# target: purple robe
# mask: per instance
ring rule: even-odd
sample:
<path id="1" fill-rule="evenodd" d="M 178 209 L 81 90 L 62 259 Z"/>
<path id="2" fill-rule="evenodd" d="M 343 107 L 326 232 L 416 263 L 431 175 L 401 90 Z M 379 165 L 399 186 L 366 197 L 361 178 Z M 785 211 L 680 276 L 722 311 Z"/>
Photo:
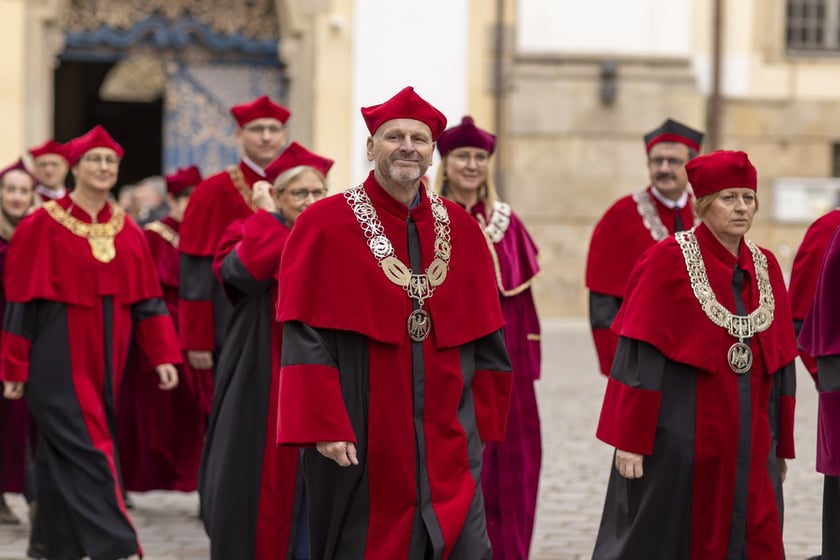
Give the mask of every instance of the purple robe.
<path id="1" fill-rule="evenodd" d="M 10 400 L 0 397 L 0 492 L 8 492 L 19 493 L 23 491 L 23 487 L 27 441 L 30 425 L 30 419 L 25 397 L 17 400 Z M 0 278 L 5 271 L 6 256 L 8 248 L 8 241 L 0 237 Z M 5 311 L 6 302 L 5 291 L 0 282 L 0 317 Z"/>
<path id="2" fill-rule="evenodd" d="M 540 376 L 540 327 L 530 283 L 538 273 L 537 247 L 522 223 L 506 204 L 496 203 L 490 213 L 480 201 L 469 212 L 481 223 L 488 235 L 505 324 L 504 331 L 506 343 L 513 367 L 513 383 L 506 439 L 502 443 L 487 442 L 483 455 L 482 486 L 485 501 L 487 528 L 493 548 L 494 560 L 515 560 L 528 558 L 535 517 L 542 454 L 539 416 L 534 383 Z"/>

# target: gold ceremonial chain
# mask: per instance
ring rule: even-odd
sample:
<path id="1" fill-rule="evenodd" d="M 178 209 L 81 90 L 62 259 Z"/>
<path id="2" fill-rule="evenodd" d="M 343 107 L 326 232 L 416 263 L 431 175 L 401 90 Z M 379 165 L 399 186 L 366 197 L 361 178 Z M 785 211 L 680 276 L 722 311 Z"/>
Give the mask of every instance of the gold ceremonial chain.
<path id="1" fill-rule="evenodd" d="M 743 341 L 768 329 L 773 321 L 775 302 L 769 277 L 767 259 L 757 246 L 749 241 L 745 241 L 751 253 L 756 274 L 759 294 L 759 306 L 747 316 L 734 315 L 718 302 L 709 282 L 705 265 L 693 230 L 675 233 L 675 237 L 682 251 L 693 292 L 708 318 L 716 325 L 727 329 L 729 334 L 739 340 L 730 347 L 728 354 L 728 362 L 734 372 L 740 374 L 746 373 L 751 368 L 753 360 L 751 348 Z"/>
<path id="2" fill-rule="evenodd" d="M 437 194 L 428 191 L 434 221 L 435 233 L 434 259 L 423 274 L 413 274 L 409 268 L 395 256 L 393 247 L 363 186 L 359 186 L 345 191 L 344 195 L 362 229 L 370 249 L 388 280 L 404 289 L 410 298 L 417 300 L 419 308 L 412 311 L 408 318 L 407 327 L 410 337 L 418 343 L 428 338 L 431 331 L 431 318 L 423 308 L 424 299 L 431 298 L 437 286 L 441 285 L 446 279 L 451 252 L 450 237 L 450 222 L 447 210 Z"/>
<path id="3" fill-rule="evenodd" d="M 503 238 L 510 224 L 511 209 L 508 204 L 500 201 L 494 201 L 492 212 L 488 224 L 484 226 L 484 230 L 494 244 L 500 242 Z"/>
<path id="4" fill-rule="evenodd" d="M 179 242 L 179 234 L 174 229 L 159 221 L 154 221 L 145 225 L 144 229 L 155 232 L 159 235 L 173 247 L 177 249 Z"/>
<path id="5" fill-rule="evenodd" d="M 234 185 L 248 206 L 252 211 L 256 212 L 257 208 L 252 201 L 253 192 L 251 187 L 247 183 L 241 170 L 238 166 L 228 166 L 226 170 Z"/>
<path id="6" fill-rule="evenodd" d="M 122 230 L 124 223 L 124 212 L 117 206 L 111 204 L 112 217 L 108 222 L 94 224 L 83 222 L 69 214 L 56 201 L 49 201 L 44 204 L 45 209 L 51 217 L 74 234 L 87 239 L 91 248 L 92 255 L 99 261 L 105 263 L 111 262 L 116 257 L 116 251 L 113 238 Z"/>

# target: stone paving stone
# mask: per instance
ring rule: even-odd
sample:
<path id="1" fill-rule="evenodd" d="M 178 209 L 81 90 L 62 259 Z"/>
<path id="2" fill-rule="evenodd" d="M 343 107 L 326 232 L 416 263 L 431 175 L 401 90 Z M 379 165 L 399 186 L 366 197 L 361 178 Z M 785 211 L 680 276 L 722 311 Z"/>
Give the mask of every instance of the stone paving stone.
<path id="1" fill-rule="evenodd" d="M 597 371 L 594 351 L 586 322 L 581 320 L 545 320 L 543 326 L 543 375 L 537 386 L 541 411 L 544 458 L 537 517 L 531 560 L 579 560 L 591 558 L 612 458 L 612 450 L 594 437 L 605 381 Z M 816 394 L 811 378 L 802 370 L 798 376 L 798 399 L 796 413 L 797 460 L 789 462 L 789 477 L 785 484 L 786 506 L 785 539 L 788 560 L 801 560 L 819 553 L 822 477 L 815 472 Z M 208 540 L 196 516 L 197 498 L 195 494 L 152 492 L 144 494 L 131 494 L 137 508 L 131 512 L 148 560 L 204 560 L 209 558 Z M 28 523 L 20 526 L 0 526 L 0 560 L 24 560 L 28 534 Z M 8 501 L 13 510 L 25 520 L 27 508 L 20 496 L 8 495 Z"/>

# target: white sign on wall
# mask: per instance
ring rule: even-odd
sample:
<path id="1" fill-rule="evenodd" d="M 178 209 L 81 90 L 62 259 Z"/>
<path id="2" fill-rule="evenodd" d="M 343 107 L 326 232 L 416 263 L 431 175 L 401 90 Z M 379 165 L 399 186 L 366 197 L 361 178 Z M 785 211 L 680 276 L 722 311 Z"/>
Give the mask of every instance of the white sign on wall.
<path id="1" fill-rule="evenodd" d="M 795 178 L 785 177 L 774 180 L 774 202 L 773 217 L 777 222 L 792 223 L 810 223 L 820 216 L 837 207 L 840 202 L 840 178 Z"/>

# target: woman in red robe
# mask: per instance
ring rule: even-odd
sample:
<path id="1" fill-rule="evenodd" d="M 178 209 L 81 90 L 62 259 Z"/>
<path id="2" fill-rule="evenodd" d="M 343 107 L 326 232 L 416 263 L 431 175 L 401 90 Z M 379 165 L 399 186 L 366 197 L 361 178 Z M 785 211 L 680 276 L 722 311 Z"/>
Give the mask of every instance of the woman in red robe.
<path id="1" fill-rule="evenodd" d="M 34 498 L 32 494 L 31 480 L 25 478 L 26 468 L 31 461 L 32 454 L 30 420 L 25 400 L 10 400 L 0 399 L 0 479 L 0 492 L 24 493 L 30 504 Z M 0 276 L 4 269 L 10 239 L 17 225 L 24 216 L 41 202 L 35 191 L 35 180 L 28 172 L 20 159 L 16 163 L 0 171 Z M 0 493 L 0 524 L 19 524 L 20 520 L 8 506 L 2 493 Z M 5 293 L 0 287 L 0 315 L 5 309 Z"/>
<path id="2" fill-rule="evenodd" d="M 701 560 L 731 558 L 783 559 L 781 485 L 786 469 L 785 459 L 794 457 L 793 435 L 796 341 L 782 273 L 773 254 L 744 239 L 757 209 L 757 173 L 744 152 L 720 151 L 695 158 L 685 166 L 698 201 L 694 206 L 702 224 L 660 242 L 643 255 L 631 276 L 626 297 L 613 327 L 621 337 L 606 391 L 596 436 L 617 449 L 593 557 L 597 560 L 627 558 Z"/>
<path id="3" fill-rule="evenodd" d="M 505 325 L 505 341 L 512 364 L 513 382 L 506 437 L 504 442 L 487 442 L 483 453 L 482 482 L 488 532 L 496 560 L 524 560 L 528 558 L 536 511 L 542 451 L 540 421 L 534 384 L 540 376 L 540 326 L 531 288 L 532 281 L 538 273 L 537 248 L 522 222 L 506 203 L 499 200 L 487 169 L 495 147 L 496 136 L 477 127 L 471 117 L 465 116 L 460 124 L 443 132 L 436 143 L 442 159 L 437 178 L 437 192 L 463 206 L 481 225 L 486 235 L 493 262 Z"/>
<path id="4" fill-rule="evenodd" d="M 123 150 L 100 125 L 72 142 L 70 163 L 77 188 L 69 195 L 46 204 L 20 223 L 9 245 L 4 282 L 7 300 L 0 366 L 5 398 L 18 399 L 25 393 L 39 433 L 36 461 L 37 506 L 31 529 L 28 555 L 37 558 L 90 558 L 96 560 L 140 557 L 142 553 L 122 496 L 115 438 L 115 401 L 127 360 L 132 333 L 156 370 L 162 390 L 177 387 L 177 373 L 174 364 L 182 361 L 177 338 L 163 299 L 154 266 L 141 230 L 107 199 L 116 181 Z"/>

